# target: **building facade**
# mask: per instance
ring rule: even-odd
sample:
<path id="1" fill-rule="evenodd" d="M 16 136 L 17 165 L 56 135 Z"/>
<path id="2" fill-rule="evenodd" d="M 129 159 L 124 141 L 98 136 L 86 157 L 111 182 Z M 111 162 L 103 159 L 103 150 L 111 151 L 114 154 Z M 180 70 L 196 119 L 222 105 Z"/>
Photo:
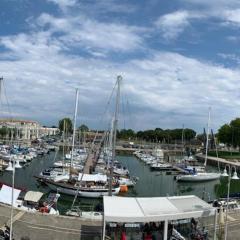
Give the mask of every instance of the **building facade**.
<path id="1" fill-rule="evenodd" d="M 17 139 L 32 140 L 45 136 L 50 136 L 58 134 L 59 130 L 58 128 L 54 128 L 42 127 L 38 122 L 29 120 L 6 119 L 0 119 L 0 128 L 6 128 L 11 130 L 7 132 L 7 136 L 9 139 L 12 138 Z"/>

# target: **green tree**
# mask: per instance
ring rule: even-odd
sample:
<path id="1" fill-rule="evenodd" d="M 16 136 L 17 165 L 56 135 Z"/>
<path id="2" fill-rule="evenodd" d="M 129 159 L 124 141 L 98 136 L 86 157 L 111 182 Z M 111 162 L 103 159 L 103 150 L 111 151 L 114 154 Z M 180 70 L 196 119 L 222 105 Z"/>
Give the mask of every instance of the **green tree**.
<path id="1" fill-rule="evenodd" d="M 232 145 L 232 142 L 233 130 L 229 124 L 224 124 L 223 127 L 222 125 L 218 131 L 218 141 L 225 144 L 230 145 Z"/>
<path id="2" fill-rule="evenodd" d="M 87 125 L 83 124 L 79 127 L 79 129 L 81 132 L 85 132 L 89 131 L 89 129 Z"/>
<path id="3" fill-rule="evenodd" d="M 4 137 L 9 133 L 9 129 L 7 127 L 3 126 L 4 127 L 0 128 L 0 134 L 3 138 Z"/>
<path id="4" fill-rule="evenodd" d="M 59 128 L 62 133 L 64 130 L 64 123 L 65 125 L 65 131 L 68 133 L 72 133 L 73 126 L 72 124 L 72 120 L 69 118 L 64 118 L 60 120 L 59 123 Z"/>
<path id="5" fill-rule="evenodd" d="M 190 140 L 195 138 L 196 136 L 196 132 L 194 130 L 186 128 L 185 130 L 184 128 L 184 134 L 185 140 L 189 141 Z"/>
<path id="6" fill-rule="evenodd" d="M 131 129 L 123 129 L 119 131 L 118 134 L 118 138 L 128 140 L 134 139 L 136 135 L 134 131 Z"/>
<path id="7" fill-rule="evenodd" d="M 231 134 L 232 145 L 235 147 L 240 147 L 240 118 L 237 118 L 235 119 L 230 122 Z"/>

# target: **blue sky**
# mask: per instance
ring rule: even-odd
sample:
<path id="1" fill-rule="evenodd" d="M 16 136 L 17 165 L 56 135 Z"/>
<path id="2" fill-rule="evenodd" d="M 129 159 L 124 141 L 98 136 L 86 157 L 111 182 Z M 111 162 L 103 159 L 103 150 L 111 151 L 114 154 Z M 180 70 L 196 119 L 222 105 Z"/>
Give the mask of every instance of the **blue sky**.
<path id="1" fill-rule="evenodd" d="M 152 0 L 145 1 L 141 0 L 127 1 L 98 0 L 0 0 L 0 75 L 4 76 L 8 99 L 14 117 L 38 120 L 44 125 L 53 125 L 64 116 L 72 117 L 74 109 L 75 88 L 80 87 L 78 124 L 84 123 L 93 128 L 102 128 L 107 125 L 110 113 L 103 117 L 103 121 L 100 120 L 117 77 L 120 73 L 123 77 L 122 92 L 125 106 L 120 117 L 120 127 L 133 128 L 137 130 L 159 127 L 166 128 L 181 128 L 182 124 L 200 132 L 207 123 L 208 107 L 212 109 L 211 127 L 216 129 L 221 125 L 240 115 L 240 69 L 240 2 L 236 0 L 174 0 L 170 1 Z M 2 106 L 2 116 L 8 116 L 6 107 Z"/>

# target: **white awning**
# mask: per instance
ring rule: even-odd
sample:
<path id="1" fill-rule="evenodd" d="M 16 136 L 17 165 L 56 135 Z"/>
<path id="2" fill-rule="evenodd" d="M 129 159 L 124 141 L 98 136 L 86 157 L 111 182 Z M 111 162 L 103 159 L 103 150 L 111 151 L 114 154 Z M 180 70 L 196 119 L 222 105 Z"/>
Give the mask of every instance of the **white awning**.
<path id="1" fill-rule="evenodd" d="M 83 178 L 82 175 L 82 173 L 80 173 L 78 177 L 79 182 L 80 181 L 82 177 L 82 181 L 95 182 L 106 182 L 107 180 L 107 176 L 102 174 L 83 174 Z"/>
<path id="2" fill-rule="evenodd" d="M 7 185 L 2 185 L 2 187 L 0 191 L 0 202 L 3 203 L 11 205 L 12 197 L 12 187 L 6 186 Z M 14 189 L 13 190 L 13 205 L 16 206 L 17 204 L 16 205 L 16 200 L 17 200 L 21 191 L 22 190 Z"/>
<path id="3" fill-rule="evenodd" d="M 41 198 L 43 194 L 42 192 L 30 191 L 28 191 L 24 197 L 24 199 L 25 201 L 38 202 Z"/>
<path id="4" fill-rule="evenodd" d="M 189 196 L 165 197 L 141 198 L 115 197 L 104 196 L 104 218 L 106 222 L 123 222 L 127 223 L 132 222 L 148 222 L 153 221 L 158 222 L 166 220 L 175 220 L 195 217 L 195 218 L 214 215 L 216 209 L 196 196 L 191 195 Z"/>

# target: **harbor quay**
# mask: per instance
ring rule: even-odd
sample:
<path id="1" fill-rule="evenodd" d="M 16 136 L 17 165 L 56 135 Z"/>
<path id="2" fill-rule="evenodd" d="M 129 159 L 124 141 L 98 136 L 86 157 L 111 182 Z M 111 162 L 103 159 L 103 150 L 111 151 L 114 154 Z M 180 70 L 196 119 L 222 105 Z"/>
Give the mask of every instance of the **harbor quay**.
<path id="1" fill-rule="evenodd" d="M 31 213 L 14 209 L 13 226 L 13 239 L 18 240 L 26 239 L 33 240 L 47 240 L 51 239 L 56 240 L 94 240 L 98 240 L 102 239 L 104 221 L 92 220 L 88 220 L 78 217 L 56 216 L 37 213 Z M 223 239 L 224 233 L 224 222 L 220 224 L 219 214 L 215 217 L 205 217 L 197 219 L 199 228 L 205 227 L 208 232 L 208 239 L 213 240 L 215 230 L 216 228 L 216 239 Z M 229 211 L 228 218 L 228 239 L 234 240 L 238 240 L 240 232 L 239 226 L 240 222 L 240 210 L 235 209 Z M 0 219 L 1 229 L 6 224 L 10 223 L 9 222 L 11 207 L 0 204 Z M 133 234 L 131 239 L 137 239 Z M 115 240 L 121 238 L 116 237 L 114 238 L 110 238 Z M 106 237 L 105 239 L 111 239 Z M 215 220 L 217 224 L 215 225 Z"/>
<path id="2" fill-rule="evenodd" d="M 219 163 L 219 166 L 223 168 L 227 165 L 235 166 L 238 170 L 240 166 L 240 162 L 237 161 L 237 162 L 227 160 L 223 158 L 208 156 L 207 157 L 208 165 L 217 166 L 218 166 Z M 205 155 L 203 154 L 196 154 L 195 156 L 198 161 L 200 162 L 204 162 L 205 160 Z"/>
<path id="3" fill-rule="evenodd" d="M 39 213 L 32 213 L 15 209 L 14 208 L 13 221 L 13 239 L 18 240 L 24 239 L 35 240 L 50 240 L 48 239 L 65 240 L 67 239 L 72 240 L 87 239 L 99 240 L 101 239 L 102 229 L 102 221 L 94 220 L 95 221 L 87 220 L 82 218 L 76 217 L 59 216 Z M 10 219 L 10 215 L 11 207 L 1 204 L 0 207 L 0 224 L 3 229 L 5 225 L 9 225 Z"/>

